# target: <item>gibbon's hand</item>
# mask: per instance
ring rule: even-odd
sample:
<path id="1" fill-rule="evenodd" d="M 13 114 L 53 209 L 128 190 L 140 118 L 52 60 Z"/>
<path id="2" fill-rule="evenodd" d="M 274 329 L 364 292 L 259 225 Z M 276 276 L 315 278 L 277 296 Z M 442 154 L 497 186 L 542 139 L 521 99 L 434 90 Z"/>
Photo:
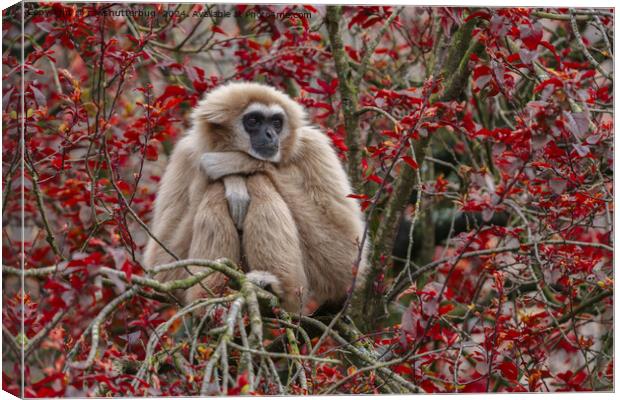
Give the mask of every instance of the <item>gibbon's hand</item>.
<path id="1" fill-rule="evenodd" d="M 209 179 L 214 181 L 237 171 L 231 171 L 229 167 L 229 161 L 231 157 L 231 152 L 208 152 L 203 154 L 200 161 L 200 165 L 202 169 L 207 175 Z"/>
<path id="2" fill-rule="evenodd" d="M 228 204 L 229 211 L 234 223 L 238 230 L 242 230 L 244 221 L 246 216 L 250 201 L 250 196 L 247 190 L 245 179 L 241 176 L 237 175 L 231 175 L 225 177 L 223 181 L 225 188 L 225 194 Z"/>

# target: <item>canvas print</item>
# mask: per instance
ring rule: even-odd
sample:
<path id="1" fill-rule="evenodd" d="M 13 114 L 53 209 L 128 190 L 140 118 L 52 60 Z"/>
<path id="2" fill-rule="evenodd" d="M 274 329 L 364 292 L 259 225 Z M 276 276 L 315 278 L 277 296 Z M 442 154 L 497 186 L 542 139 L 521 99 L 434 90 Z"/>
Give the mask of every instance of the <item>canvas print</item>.
<path id="1" fill-rule="evenodd" d="M 614 8 L 444 7 L 381 5 L 21 2 L 2 11 L 2 389 L 18 397 L 198 396 L 613 391 L 613 217 L 613 88 Z"/>

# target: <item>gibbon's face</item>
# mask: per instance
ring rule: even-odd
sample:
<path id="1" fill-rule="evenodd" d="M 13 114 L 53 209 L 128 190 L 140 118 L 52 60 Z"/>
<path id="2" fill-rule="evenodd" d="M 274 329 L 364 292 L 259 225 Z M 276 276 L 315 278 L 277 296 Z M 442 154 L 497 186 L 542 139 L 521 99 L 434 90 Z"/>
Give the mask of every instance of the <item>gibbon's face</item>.
<path id="1" fill-rule="evenodd" d="M 237 125 L 240 129 L 244 138 L 245 146 L 249 154 L 254 157 L 262 160 L 278 162 L 281 157 L 280 151 L 281 145 L 281 141 L 288 133 L 286 115 L 282 107 L 276 104 L 267 105 L 260 103 L 252 103 L 243 112 Z"/>

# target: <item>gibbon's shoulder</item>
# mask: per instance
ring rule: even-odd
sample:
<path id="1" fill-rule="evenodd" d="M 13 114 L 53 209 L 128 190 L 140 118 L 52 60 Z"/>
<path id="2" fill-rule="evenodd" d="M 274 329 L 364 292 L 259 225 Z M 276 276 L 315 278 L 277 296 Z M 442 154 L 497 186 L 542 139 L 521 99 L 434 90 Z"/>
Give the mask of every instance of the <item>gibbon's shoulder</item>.
<path id="1" fill-rule="evenodd" d="M 298 147 L 294 157 L 291 161 L 301 166 L 307 176 L 314 178 L 308 185 L 317 185 L 320 187 L 331 187 L 328 192 L 335 194 L 336 198 L 345 198 L 348 194 L 352 192 L 348 178 L 330 137 L 317 127 L 310 126 L 306 126 L 298 130 Z"/>
<path id="2" fill-rule="evenodd" d="M 337 156 L 331 140 L 322 130 L 314 126 L 307 125 L 302 127 L 297 130 L 297 135 L 298 141 L 295 153 L 296 157 L 303 158 L 310 157 L 324 159 L 333 159 L 337 160 Z"/>
<path id="3" fill-rule="evenodd" d="M 313 148 L 317 148 L 322 150 L 329 149 L 333 151 L 331 140 L 322 130 L 317 127 L 308 125 L 302 127 L 297 130 L 298 139 L 302 147 L 305 148 L 309 147 Z"/>
<path id="4" fill-rule="evenodd" d="M 201 135 L 195 125 L 180 135 L 173 147 L 172 155 L 178 158 L 198 159 L 206 150 L 207 146 L 205 139 L 206 135 Z"/>

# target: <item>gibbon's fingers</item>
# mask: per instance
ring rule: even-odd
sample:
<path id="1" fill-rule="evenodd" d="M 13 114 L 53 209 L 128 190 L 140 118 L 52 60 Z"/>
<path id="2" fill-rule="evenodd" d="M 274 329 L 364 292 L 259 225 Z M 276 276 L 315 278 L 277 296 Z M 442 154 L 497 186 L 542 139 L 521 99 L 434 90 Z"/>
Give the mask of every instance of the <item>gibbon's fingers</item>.
<path id="1" fill-rule="evenodd" d="M 283 293 L 280 281 L 276 276 L 269 272 L 265 271 L 256 270 L 250 272 L 246 275 L 247 279 L 256 285 L 274 294 L 282 299 Z"/>
<path id="2" fill-rule="evenodd" d="M 250 201 L 250 197 L 246 185 L 245 178 L 237 175 L 231 175 L 225 177 L 223 180 L 225 188 L 225 194 L 231 216 L 234 223 L 238 230 L 242 230 L 243 224 Z"/>
<path id="3" fill-rule="evenodd" d="M 255 270 L 246 274 L 247 279 L 256 285 L 274 294 L 280 299 L 284 299 L 285 294 L 280 281 L 275 275 L 267 271 Z M 298 291 L 299 292 L 295 294 L 301 299 L 299 300 L 302 305 L 301 313 L 305 316 L 311 315 L 318 309 L 320 305 L 312 295 L 305 294 L 306 298 L 304 301 L 302 298 L 304 296 L 303 289 Z"/>

